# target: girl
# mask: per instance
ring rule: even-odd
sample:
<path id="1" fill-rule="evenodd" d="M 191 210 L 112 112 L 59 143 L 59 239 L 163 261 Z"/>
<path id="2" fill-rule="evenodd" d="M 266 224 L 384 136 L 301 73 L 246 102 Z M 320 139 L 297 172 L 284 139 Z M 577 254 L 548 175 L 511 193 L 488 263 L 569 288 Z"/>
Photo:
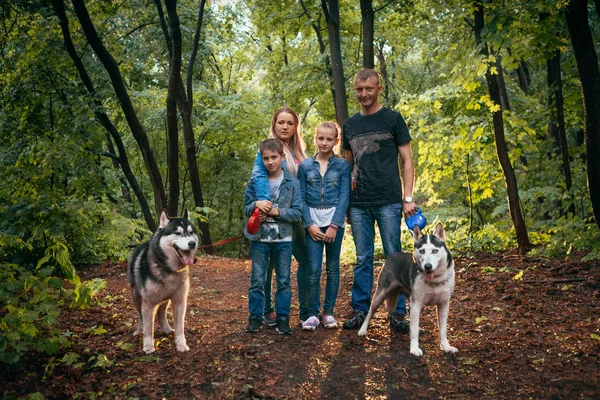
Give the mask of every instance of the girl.
<path id="1" fill-rule="evenodd" d="M 299 117 L 295 111 L 290 108 L 282 107 L 275 112 L 272 118 L 270 133 L 271 137 L 279 140 L 284 144 L 285 156 L 282 167 L 295 177 L 298 173 L 298 165 L 306 159 L 305 150 L 305 144 L 302 137 Z M 297 278 L 300 308 L 300 317 L 301 323 L 308 318 L 308 302 L 306 294 L 307 281 L 306 256 L 306 241 L 301 219 L 293 224 L 292 248 L 294 257 L 298 263 Z M 272 207 L 266 170 L 259 151 L 256 157 L 252 173 L 254 181 L 256 196 L 258 200 L 268 200 L 265 203 L 261 202 L 262 207 L 258 207 L 262 213 L 268 213 Z M 275 326 L 275 316 L 271 302 L 271 290 L 273 265 L 269 265 L 264 289 L 265 297 L 265 306 L 264 315 L 266 325 Z"/>
<path id="2" fill-rule="evenodd" d="M 338 324 L 333 315 L 339 287 L 339 260 L 344 231 L 344 221 L 349 202 L 351 168 L 349 163 L 344 159 L 336 156 L 335 150 L 339 142 L 340 132 L 339 126 L 334 122 L 327 121 L 320 124 L 315 131 L 315 146 L 318 152 L 314 157 L 304 160 L 300 165 L 298 175 L 303 203 L 302 221 L 306 231 L 306 243 L 308 266 L 308 289 L 309 317 L 302 325 L 303 330 L 314 330 L 319 326 L 320 296 L 320 281 L 322 270 L 323 249 L 326 248 L 326 265 L 327 277 L 322 319 L 325 328 L 336 328 Z"/>

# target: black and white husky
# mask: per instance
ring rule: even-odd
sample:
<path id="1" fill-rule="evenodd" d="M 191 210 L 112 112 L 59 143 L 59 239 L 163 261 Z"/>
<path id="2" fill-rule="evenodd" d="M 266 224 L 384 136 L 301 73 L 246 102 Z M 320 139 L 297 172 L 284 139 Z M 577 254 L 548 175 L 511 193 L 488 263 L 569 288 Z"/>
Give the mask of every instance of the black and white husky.
<path id="1" fill-rule="evenodd" d="M 370 319 L 381 304 L 385 299 L 387 309 L 390 313 L 395 310 L 398 296 L 401 293 L 410 298 L 410 353 L 416 356 L 422 356 L 423 352 L 419 347 L 419 320 L 423 306 L 437 306 L 438 318 L 441 346 L 444 351 L 450 353 L 456 353 L 458 349 L 449 345 L 447 337 L 447 322 L 449 310 L 449 302 L 454 290 L 454 278 L 455 274 L 452 256 L 445 244 L 446 238 L 443 226 L 438 223 L 433 235 L 423 235 L 418 227 L 414 227 L 414 253 L 394 253 L 386 261 L 379 277 L 378 286 L 369 311 L 358 333 L 359 337 L 366 335 Z"/>
<path id="2" fill-rule="evenodd" d="M 186 210 L 183 218 L 169 218 L 164 210 L 160 216 L 159 227 L 150 240 L 137 247 L 130 256 L 128 268 L 128 277 L 131 287 L 132 299 L 138 313 L 139 321 L 134 336 L 143 332 L 143 351 L 149 354 L 155 351 L 154 340 L 154 320 L 156 311 L 163 332 L 169 333 L 173 332 L 166 319 L 166 312 L 170 300 L 172 304 L 175 326 L 175 341 L 177 350 L 181 352 L 189 351 L 184 334 L 184 324 L 189 286 L 189 265 L 193 264 L 199 240 Z"/>

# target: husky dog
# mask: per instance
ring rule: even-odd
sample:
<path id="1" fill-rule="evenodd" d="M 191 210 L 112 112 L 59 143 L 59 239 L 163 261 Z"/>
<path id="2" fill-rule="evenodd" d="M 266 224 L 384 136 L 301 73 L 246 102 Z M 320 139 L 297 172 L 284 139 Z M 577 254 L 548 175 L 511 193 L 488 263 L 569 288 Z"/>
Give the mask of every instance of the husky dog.
<path id="1" fill-rule="evenodd" d="M 423 235 L 417 225 L 414 229 L 414 254 L 398 252 L 391 255 L 386 261 L 379 277 L 377 290 L 369 311 L 358 333 L 359 337 L 366 335 L 370 319 L 381 304 L 385 299 L 387 308 L 390 313 L 395 310 L 397 299 L 400 293 L 410 298 L 410 353 L 416 356 L 422 356 L 423 352 L 419 347 L 419 319 L 423 306 L 437 306 L 438 318 L 441 346 L 444 351 L 450 353 L 456 353 L 458 349 L 449 345 L 447 337 L 447 321 L 449 310 L 449 302 L 454 289 L 454 265 L 452 257 L 445 244 L 446 238 L 443 226 L 438 223 L 433 235 Z"/>
<path id="2" fill-rule="evenodd" d="M 138 313 L 139 322 L 134 336 L 143 332 L 143 351 L 149 354 L 155 351 L 154 340 L 154 320 L 156 311 L 163 332 L 168 333 L 175 332 L 175 341 L 177 350 L 181 352 L 189 351 L 184 334 L 184 322 L 189 285 L 189 265 L 193 264 L 199 240 L 186 210 L 183 218 L 169 218 L 164 210 L 160 216 L 159 227 L 150 240 L 137 247 L 130 256 L 128 264 L 128 277 L 131 288 L 132 299 Z M 170 301 L 172 302 L 175 330 L 171 328 L 166 319 L 166 312 Z"/>

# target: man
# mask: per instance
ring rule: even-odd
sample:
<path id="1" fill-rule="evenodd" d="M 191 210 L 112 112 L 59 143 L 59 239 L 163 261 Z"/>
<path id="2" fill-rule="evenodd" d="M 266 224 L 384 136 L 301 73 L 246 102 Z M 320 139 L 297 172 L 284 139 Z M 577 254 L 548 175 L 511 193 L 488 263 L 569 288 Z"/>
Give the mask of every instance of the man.
<path id="1" fill-rule="evenodd" d="M 347 120 L 343 127 L 343 147 L 346 159 L 353 165 L 350 204 L 350 221 L 357 255 L 352 292 L 353 316 L 342 325 L 346 329 L 358 329 L 362 324 L 370 306 L 374 277 L 373 257 L 374 249 L 375 221 L 377 223 L 383 244 L 385 257 L 401 250 L 400 235 L 400 225 L 403 211 L 408 218 L 416 212 L 417 207 L 413 200 L 414 168 L 410 143 L 411 138 L 404 120 L 400 113 L 384 107 L 379 102 L 378 97 L 382 89 L 378 73 L 372 69 L 362 69 L 356 75 L 354 81 L 355 95 L 361 106 L 361 111 Z M 406 298 L 400 294 L 395 312 L 390 314 L 390 327 L 399 332 L 408 332 L 409 326 L 405 320 L 406 310 Z M 402 167 L 403 190 L 398 167 L 398 156 Z"/>

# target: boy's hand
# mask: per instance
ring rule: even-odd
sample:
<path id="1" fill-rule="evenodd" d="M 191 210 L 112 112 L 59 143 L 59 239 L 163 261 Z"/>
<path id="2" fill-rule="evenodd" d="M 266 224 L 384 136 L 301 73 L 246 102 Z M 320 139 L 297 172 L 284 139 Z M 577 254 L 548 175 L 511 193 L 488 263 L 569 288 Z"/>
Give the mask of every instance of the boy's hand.
<path id="1" fill-rule="evenodd" d="M 271 202 L 267 200 L 259 200 L 255 202 L 255 207 L 262 211 L 262 212 L 267 213 L 270 211 L 271 211 L 273 205 L 272 202 Z"/>
<path id="2" fill-rule="evenodd" d="M 331 243 L 335 240 L 337 233 L 337 229 L 334 228 L 330 226 L 326 231 L 324 235 L 323 240 L 326 243 Z"/>
<path id="3" fill-rule="evenodd" d="M 312 224 L 307 229 L 307 230 L 311 237 L 314 241 L 322 241 L 324 236 L 324 235 L 321 231 L 316 225 Z"/>
<path id="4" fill-rule="evenodd" d="M 259 211 L 259 220 L 260 222 L 264 222 L 267 218 L 267 213 L 263 212 L 264 211 Z"/>

